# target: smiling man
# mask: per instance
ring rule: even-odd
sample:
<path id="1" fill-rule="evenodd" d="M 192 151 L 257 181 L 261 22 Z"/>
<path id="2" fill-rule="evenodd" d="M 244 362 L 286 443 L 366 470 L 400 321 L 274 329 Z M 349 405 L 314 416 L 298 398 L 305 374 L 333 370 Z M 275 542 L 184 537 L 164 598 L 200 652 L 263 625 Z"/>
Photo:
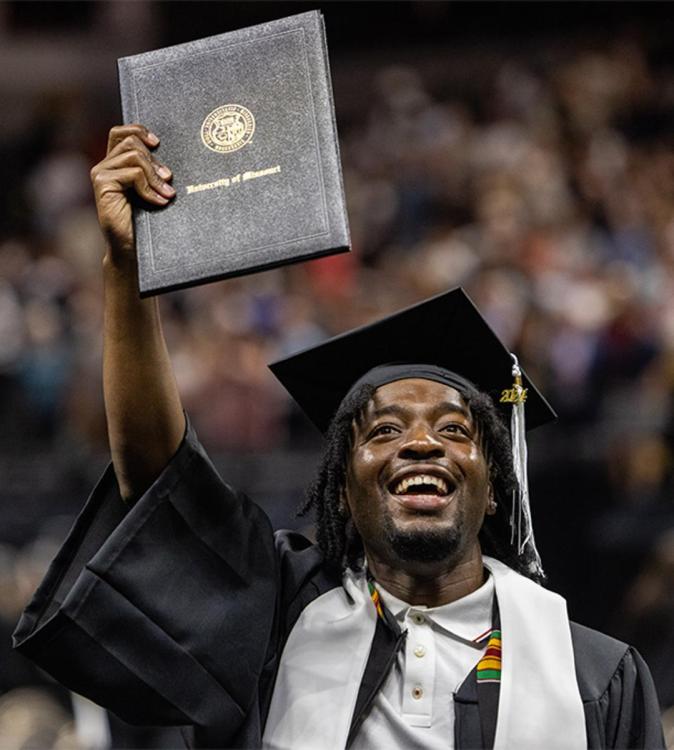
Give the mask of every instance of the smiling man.
<path id="1" fill-rule="evenodd" d="M 346 505 L 364 545 L 369 567 L 375 579 L 400 598 L 413 604 L 424 603 L 433 606 L 469 593 L 482 584 L 484 576 L 478 537 L 486 513 L 495 513 L 494 491 L 479 429 L 458 390 L 442 384 L 418 378 L 407 378 L 380 387 L 375 393 L 357 423 L 345 490 Z M 421 590 L 414 583 L 414 577 L 431 582 L 437 591 Z M 457 579 L 463 589 L 449 593 L 448 589 L 456 587 Z"/>
<path id="2" fill-rule="evenodd" d="M 455 290 L 272 365 L 272 369 L 320 430 L 327 432 L 326 451 L 304 510 L 316 512 L 317 545 L 291 531 L 274 533 L 260 509 L 221 480 L 183 414 L 162 333 L 156 300 L 139 300 L 129 193 L 159 208 L 171 201 L 170 170 L 151 155 L 159 139 L 138 124 L 111 130 L 108 156 L 92 172 L 100 222 L 106 238 L 104 385 L 112 459 L 14 634 L 17 646 L 60 681 L 134 723 L 181 726 L 200 747 L 318 749 L 327 748 L 539 748 L 663 747 L 656 696 L 645 664 L 629 646 L 568 621 L 564 599 L 545 589 L 531 525 L 522 462 L 513 459 L 509 434 L 493 398 L 511 392 L 512 358 L 461 290 Z M 555 415 L 526 377 L 528 425 L 537 427 Z M 519 458 L 523 455 L 520 397 L 513 421 Z"/>

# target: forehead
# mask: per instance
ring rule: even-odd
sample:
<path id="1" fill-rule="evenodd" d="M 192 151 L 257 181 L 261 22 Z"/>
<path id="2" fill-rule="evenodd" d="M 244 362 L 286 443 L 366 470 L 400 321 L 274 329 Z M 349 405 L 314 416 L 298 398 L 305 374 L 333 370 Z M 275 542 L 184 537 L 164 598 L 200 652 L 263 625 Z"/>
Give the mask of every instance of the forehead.
<path id="1" fill-rule="evenodd" d="M 456 407 L 463 410 L 467 409 L 466 401 L 456 389 L 446 384 L 420 378 L 409 378 L 395 381 L 378 387 L 366 409 L 366 413 L 372 414 L 378 410 L 390 406 L 397 406 L 406 408 L 422 410 L 438 408 Z"/>

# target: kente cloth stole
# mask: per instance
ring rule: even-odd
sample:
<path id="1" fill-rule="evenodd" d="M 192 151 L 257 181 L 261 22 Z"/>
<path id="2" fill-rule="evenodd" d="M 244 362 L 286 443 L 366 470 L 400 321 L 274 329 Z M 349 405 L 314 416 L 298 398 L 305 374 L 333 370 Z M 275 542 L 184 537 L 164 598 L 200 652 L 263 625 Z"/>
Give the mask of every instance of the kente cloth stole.
<path id="1" fill-rule="evenodd" d="M 386 621 L 383 610 L 380 596 L 372 579 L 369 577 L 367 583 L 369 592 L 377 614 L 382 620 Z"/>
<path id="2" fill-rule="evenodd" d="M 486 651 L 478 663 L 477 668 L 477 679 L 478 683 L 500 683 L 501 677 L 501 633 L 500 629 L 494 628 L 490 632 Z"/>

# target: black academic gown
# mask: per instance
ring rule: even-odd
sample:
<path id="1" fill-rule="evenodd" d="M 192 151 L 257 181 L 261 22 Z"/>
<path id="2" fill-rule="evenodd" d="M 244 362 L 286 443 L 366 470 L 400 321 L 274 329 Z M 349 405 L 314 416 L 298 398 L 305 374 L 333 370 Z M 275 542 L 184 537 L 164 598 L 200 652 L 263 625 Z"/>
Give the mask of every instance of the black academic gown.
<path id="1" fill-rule="evenodd" d="M 200 747 L 237 748 L 259 747 L 283 645 L 301 611 L 318 596 L 341 584 L 339 572 L 325 565 L 317 548 L 295 532 L 274 534 L 262 510 L 222 481 L 190 428 L 179 451 L 151 488 L 130 510 L 121 501 L 112 470 L 109 466 L 18 624 L 14 638 L 16 647 L 67 687 L 96 701 L 132 724 L 184 726 L 190 743 Z M 571 627 L 577 676 L 584 704 L 589 748 L 664 748 L 657 700 L 648 669 L 637 653 L 625 644 L 573 623 Z M 493 744 L 499 689 L 478 689 L 474 671 L 455 695 L 455 748 L 489 748 Z M 353 739 L 405 638 L 394 624 L 379 619 L 352 721 Z"/>

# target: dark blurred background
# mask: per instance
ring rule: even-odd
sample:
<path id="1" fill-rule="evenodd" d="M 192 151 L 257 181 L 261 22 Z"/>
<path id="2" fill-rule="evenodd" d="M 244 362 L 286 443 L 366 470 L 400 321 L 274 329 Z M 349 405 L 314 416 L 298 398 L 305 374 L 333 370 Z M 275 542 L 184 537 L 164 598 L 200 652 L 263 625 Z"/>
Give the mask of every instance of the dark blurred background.
<path id="1" fill-rule="evenodd" d="M 277 526 L 303 526 L 294 513 L 320 453 L 320 440 L 265 369 L 272 359 L 458 284 L 465 287 L 559 412 L 559 422 L 530 435 L 530 474 L 536 535 L 551 587 L 566 596 L 572 618 L 638 645 L 654 673 L 664 709 L 674 705 L 674 34 L 671 3 L 340 2 L 5 2 L 0 4 L 0 472 L 0 625 L 5 643 L 20 610 L 108 459 L 101 384 L 101 240 L 93 208 L 88 171 L 104 155 L 108 128 L 120 120 L 115 58 L 321 7 L 326 21 L 354 253 L 168 295 L 162 301 L 166 330 L 184 403 L 221 472 L 262 504 Z M 4 647 L 0 675 L 0 746 L 5 747 L 106 747 L 106 734 L 86 734 L 81 705 L 73 730 L 71 700 Z M 115 746 L 170 747 L 172 739 L 151 734 L 112 740 Z M 16 730 L 33 702 L 31 733 Z"/>

